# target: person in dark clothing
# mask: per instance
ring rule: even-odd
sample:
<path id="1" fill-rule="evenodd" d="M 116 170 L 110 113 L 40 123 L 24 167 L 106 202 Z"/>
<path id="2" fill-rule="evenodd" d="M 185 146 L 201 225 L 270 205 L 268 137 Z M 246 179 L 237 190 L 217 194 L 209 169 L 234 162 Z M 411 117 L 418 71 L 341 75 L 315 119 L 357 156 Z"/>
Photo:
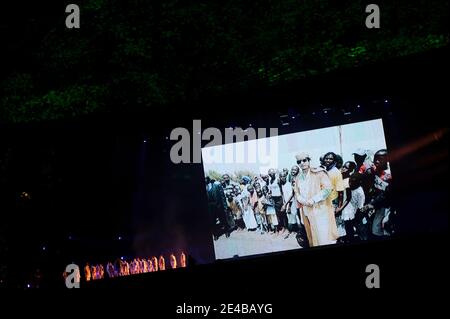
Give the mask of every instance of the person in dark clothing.
<path id="1" fill-rule="evenodd" d="M 358 173 L 362 174 L 365 172 L 366 168 L 364 164 L 365 161 L 367 157 L 367 155 L 364 150 L 360 149 L 357 150 L 357 151 L 353 153 L 355 164 L 356 162 L 356 168 L 355 172 Z"/>
<path id="2" fill-rule="evenodd" d="M 336 165 L 335 164 L 336 168 L 340 170 L 342 168 L 343 164 L 343 159 L 340 155 L 336 154 L 335 153 Z"/>
<path id="3" fill-rule="evenodd" d="M 227 218 L 227 205 L 225 196 L 223 188 L 219 182 L 214 182 L 207 176 L 205 178 L 208 201 L 208 212 L 212 222 L 214 240 L 217 240 L 225 231 L 226 237 L 229 237 L 231 227 L 229 218 Z"/>
<path id="4" fill-rule="evenodd" d="M 384 226 L 389 220 L 391 214 L 390 191 L 390 186 L 392 178 L 388 165 L 388 154 L 386 149 L 381 149 L 374 154 L 374 165 L 366 171 L 366 175 L 372 178 L 373 182 L 372 186 L 369 191 L 369 202 L 361 209 L 365 212 L 373 213 L 371 216 L 371 235 L 375 238 L 383 237 L 390 234 L 384 228 Z"/>

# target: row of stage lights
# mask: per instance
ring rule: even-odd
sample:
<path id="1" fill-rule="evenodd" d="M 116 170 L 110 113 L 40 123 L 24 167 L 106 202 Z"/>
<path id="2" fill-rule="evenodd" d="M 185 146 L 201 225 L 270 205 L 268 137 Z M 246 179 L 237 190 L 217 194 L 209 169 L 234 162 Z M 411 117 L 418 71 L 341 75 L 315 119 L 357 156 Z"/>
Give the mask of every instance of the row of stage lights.
<path id="1" fill-rule="evenodd" d="M 48 253 L 48 249 L 49 249 L 47 244 L 43 244 L 39 246 L 40 251 L 44 254 L 44 253 Z M 123 241 L 125 238 L 123 236 L 119 235 L 114 237 L 114 240 L 119 241 Z M 72 234 L 70 234 L 67 236 L 67 240 L 72 241 L 76 239 Z M 27 283 L 26 285 L 25 283 L 25 288 L 33 288 L 33 286 L 31 283 Z M 126 259 L 125 258 L 123 255 L 119 258 L 122 260 Z M 3 282 L 1 279 L 0 284 L 3 284 Z M 73 260 L 72 263 L 75 263 Z"/>
<path id="2" fill-rule="evenodd" d="M 294 120 L 303 118 L 307 116 L 308 114 L 303 114 L 298 113 L 294 115 L 284 114 L 280 116 L 280 121 L 282 126 L 287 126 L 291 124 L 289 120 Z M 333 108 L 329 107 L 324 108 L 322 104 L 321 106 L 322 107 L 321 111 L 314 111 L 309 114 L 315 116 L 332 113 Z M 352 110 L 357 111 L 362 108 L 362 104 L 357 104 L 353 108 L 343 109 L 341 111 L 344 116 L 349 116 L 352 114 Z M 226 128 L 230 129 L 239 128 L 243 128 L 240 126 L 230 125 Z M 382 101 L 387 106 L 391 102 L 387 98 Z M 149 143 L 149 138 L 145 138 L 142 143 Z M 170 136 L 165 136 L 164 140 L 168 141 L 170 140 Z M 249 123 L 248 128 L 254 127 L 252 123 Z M 202 132 L 196 132 L 198 136 Z M 244 128 L 244 132 L 248 131 Z M 377 100 L 373 103 L 378 102 Z"/>

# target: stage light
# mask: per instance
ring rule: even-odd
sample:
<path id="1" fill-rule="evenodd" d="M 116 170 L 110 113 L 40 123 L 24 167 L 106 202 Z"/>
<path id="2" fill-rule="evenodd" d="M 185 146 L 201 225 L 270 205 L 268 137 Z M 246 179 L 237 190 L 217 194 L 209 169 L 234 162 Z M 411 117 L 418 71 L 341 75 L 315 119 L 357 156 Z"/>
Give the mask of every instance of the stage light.
<path id="1" fill-rule="evenodd" d="M 30 200 L 31 198 L 30 194 L 26 192 L 21 192 L 20 195 L 20 199 L 26 201 L 26 200 Z"/>
<path id="2" fill-rule="evenodd" d="M 295 116 L 290 117 L 293 119 L 295 119 Z"/>
<path id="3" fill-rule="evenodd" d="M 27 284 L 27 288 L 31 288 L 31 285 L 29 284 Z"/>
<path id="4" fill-rule="evenodd" d="M 122 238 L 120 235 L 118 238 L 119 241 L 123 239 Z"/>
<path id="5" fill-rule="evenodd" d="M 388 100 L 387 99 L 383 102 L 388 103 Z"/>
<path id="6" fill-rule="evenodd" d="M 46 246 L 43 246 L 42 249 L 44 252 L 46 250 Z"/>
<path id="7" fill-rule="evenodd" d="M 252 124 L 249 124 L 249 127 L 252 127 Z"/>
<path id="8" fill-rule="evenodd" d="M 358 103 L 357 108 L 360 108 L 360 105 Z"/>
<path id="9" fill-rule="evenodd" d="M 326 110 L 324 110 L 324 112 L 326 115 L 328 111 Z"/>
<path id="10" fill-rule="evenodd" d="M 125 260 L 124 259 L 123 255 L 122 257 L 120 257 L 121 260 Z"/>
<path id="11" fill-rule="evenodd" d="M 145 143 L 147 143 L 147 140 L 145 139 L 142 141 Z"/>

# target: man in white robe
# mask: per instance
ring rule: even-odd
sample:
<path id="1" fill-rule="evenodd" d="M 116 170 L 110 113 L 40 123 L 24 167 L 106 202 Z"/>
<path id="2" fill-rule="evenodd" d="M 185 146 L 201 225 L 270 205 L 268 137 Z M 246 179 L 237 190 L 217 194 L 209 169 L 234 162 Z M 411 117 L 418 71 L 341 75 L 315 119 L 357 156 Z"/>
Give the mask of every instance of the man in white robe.
<path id="1" fill-rule="evenodd" d="M 329 198 L 332 188 L 331 182 L 324 168 L 311 168 L 310 163 L 311 159 L 309 155 L 305 153 L 301 153 L 296 156 L 297 163 L 300 167 L 301 171 L 296 178 L 295 187 L 296 199 L 300 205 L 302 216 L 304 222 L 307 235 L 310 246 L 317 246 L 330 244 L 334 244 L 338 236 L 333 206 Z"/>

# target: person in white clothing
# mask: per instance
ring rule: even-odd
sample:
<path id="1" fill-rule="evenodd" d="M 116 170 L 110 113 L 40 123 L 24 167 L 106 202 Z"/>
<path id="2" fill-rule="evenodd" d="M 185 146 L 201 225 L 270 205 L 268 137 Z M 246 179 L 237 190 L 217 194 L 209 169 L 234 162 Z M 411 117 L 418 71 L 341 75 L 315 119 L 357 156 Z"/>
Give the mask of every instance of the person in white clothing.
<path id="1" fill-rule="evenodd" d="M 365 200 L 365 195 L 363 190 L 361 186 L 361 174 L 355 173 L 349 177 L 349 187 L 346 193 L 346 198 L 342 206 L 342 207 L 337 208 L 336 212 L 339 214 L 341 219 L 344 223 L 345 231 L 346 235 L 339 239 L 342 242 L 352 242 L 354 238 L 354 221 L 357 211 L 363 208 Z"/>
<path id="2" fill-rule="evenodd" d="M 239 198 L 241 202 L 242 212 L 242 216 L 245 226 L 245 228 L 249 231 L 255 231 L 258 226 L 256 221 L 254 212 L 250 201 L 250 197 L 252 196 L 246 187 L 245 187 L 239 196 Z"/>
<path id="3" fill-rule="evenodd" d="M 296 202 L 293 201 L 294 197 L 294 191 L 291 183 L 287 182 L 287 174 L 282 174 L 284 175 L 280 175 L 280 182 L 283 198 L 283 205 L 281 211 L 285 213 L 287 217 L 287 226 L 289 233 L 285 238 L 286 240 L 292 232 L 298 232 L 298 226 L 299 220 L 297 214 L 297 207 Z"/>
<path id="4" fill-rule="evenodd" d="M 267 185 L 270 191 L 271 198 L 273 201 L 276 215 L 278 221 L 277 232 L 284 232 L 287 227 L 287 221 L 286 212 L 282 211 L 283 202 L 283 198 L 282 191 L 279 178 L 276 175 L 276 170 L 272 168 L 268 171 L 269 178 L 268 185 Z"/>

